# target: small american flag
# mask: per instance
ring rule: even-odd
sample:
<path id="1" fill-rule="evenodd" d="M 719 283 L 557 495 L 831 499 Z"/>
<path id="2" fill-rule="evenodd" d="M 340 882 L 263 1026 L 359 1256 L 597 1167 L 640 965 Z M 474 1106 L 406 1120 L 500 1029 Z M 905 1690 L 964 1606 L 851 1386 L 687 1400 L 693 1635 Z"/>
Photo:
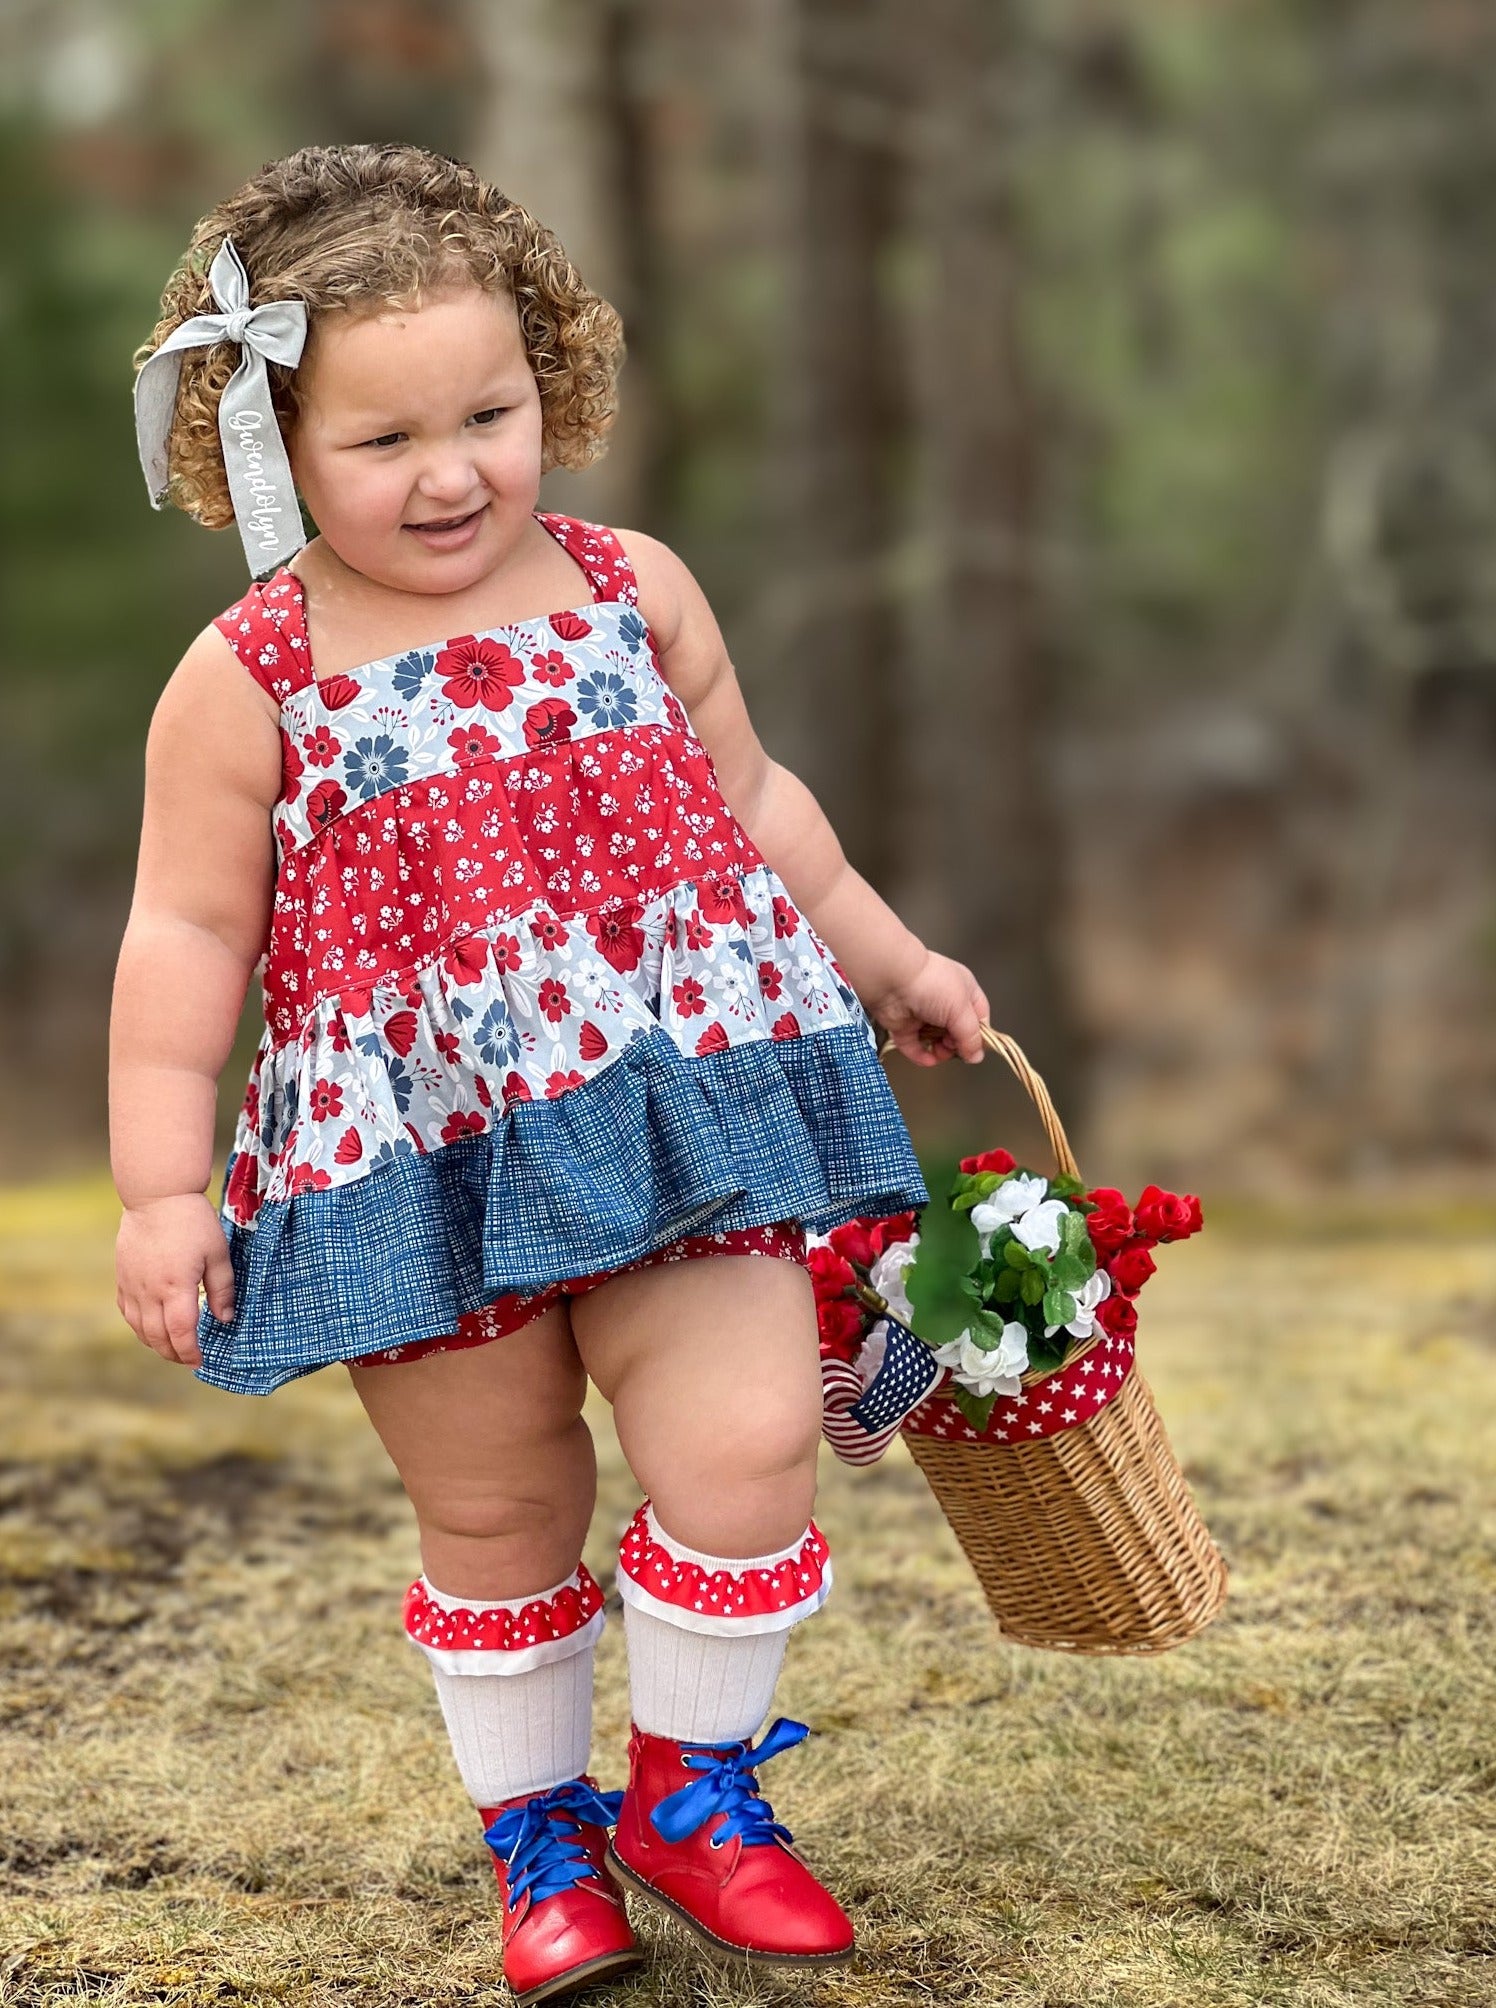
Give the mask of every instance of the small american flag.
<path id="1" fill-rule="evenodd" d="M 943 1370 L 924 1341 L 891 1316 L 876 1319 L 864 1342 L 878 1364 L 865 1388 L 857 1368 L 838 1360 L 823 1361 L 823 1433 L 840 1460 L 853 1465 L 868 1465 L 882 1456 L 903 1422 L 943 1377 Z"/>

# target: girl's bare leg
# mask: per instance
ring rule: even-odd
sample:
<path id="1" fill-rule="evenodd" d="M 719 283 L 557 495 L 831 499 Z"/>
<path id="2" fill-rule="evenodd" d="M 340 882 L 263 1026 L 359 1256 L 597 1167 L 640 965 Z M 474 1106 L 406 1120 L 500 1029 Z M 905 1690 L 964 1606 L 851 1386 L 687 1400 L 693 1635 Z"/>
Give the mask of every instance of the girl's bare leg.
<path id="1" fill-rule="evenodd" d="M 553 1587 L 576 1568 L 595 1502 L 595 1460 L 591 1437 L 581 1413 L 587 1378 L 572 1337 L 566 1304 L 554 1304 L 519 1330 L 481 1345 L 401 1363 L 349 1368 L 353 1384 L 412 1501 L 418 1520 L 423 1568 L 429 1581 L 452 1596 L 491 1600 L 520 1597 Z"/>
<path id="2" fill-rule="evenodd" d="M 804 1533 L 814 1501 L 821 1414 L 820 1366 L 813 1289 L 806 1269 L 791 1260 L 763 1255 L 727 1254 L 657 1264 L 607 1281 L 570 1300 L 572 1332 L 589 1376 L 612 1405 L 623 1454 L 665 1527 L 683 1543 L 719 1556 L 752 1556 L 778 1549 Z"/>
<path id="3" fill-rule="evenodd" d="M 416 1508 L 426 1586 L 407 1601 L 406 1629 L 428 1658 L 459 1771 L 486 1824 L 506 1801 L 550 1789 L 585 1772 L 590 1751 L 593 1649 L 602 1620 L 600 1608 L 583 1623 L 578 1565 L 595 1498 L 595 1464 L 591 1438 L 581 1414 L 586 1378 L 572 1340 L 565 1304 L 553 1305 L 519 1330 L 474 1347 L 396 1364 L 349 1368 L 356 1388 Z M 524 1613 L 535 1601 L 549 1603 L 544 1625 Z"/>
<path id="4" fill-rule="evenodd" d="M 572 1300 L 571 1316 L 578 1349 L 600 1391 L 611 1401 L 621 1446 L 651 1504 L 624 1537 L 620 1567 L 634 1724 L 646 1736 L 715 1743 L 751 1736 L 769 1711 L 790 1626 L 819 1606 L 827 1586 L 810 1536 L 821 1413 L 821 1383 L 813 1289 L 804 1267 L 779 1257 L 733 1254 L 671 1261 L 613 1279 Z M 761 1586 L 793 1557 L 789 1600 L 764 1608 Z M 658 1542 L 677 1565 L 675 1572 L 639 1574 L 644 1542 Z M 631 1781 L 649 1746 L 636 1740 L 632 1748 Z M 715 1624 L 706 1631 L 696 1618 L 705 1611 Z"/>

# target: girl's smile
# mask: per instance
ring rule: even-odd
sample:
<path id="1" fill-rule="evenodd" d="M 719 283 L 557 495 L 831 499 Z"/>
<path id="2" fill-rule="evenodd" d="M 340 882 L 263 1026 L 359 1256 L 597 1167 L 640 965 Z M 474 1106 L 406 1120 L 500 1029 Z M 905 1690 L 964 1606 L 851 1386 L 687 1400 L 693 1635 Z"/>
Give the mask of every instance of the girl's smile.
<path id="1" fill-rule="evenodd" d="M 486 502 L 464 515 L 445 518 L 435 518 L 419 522 L 406 523 L 403 528 L 417 537 L 427 548 L 445 551 L 461 548 L 477 535 L 481 526 L 480 521 L 488 506 Z"/>

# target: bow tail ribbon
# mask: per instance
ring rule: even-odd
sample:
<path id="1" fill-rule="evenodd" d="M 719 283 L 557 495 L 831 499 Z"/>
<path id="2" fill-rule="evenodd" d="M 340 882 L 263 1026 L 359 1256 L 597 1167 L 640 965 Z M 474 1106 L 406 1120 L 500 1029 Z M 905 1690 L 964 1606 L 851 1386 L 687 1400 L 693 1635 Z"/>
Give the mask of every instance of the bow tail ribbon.
<path id="1" fill-rule="evenodd" d="M 231 239 L 225 238 L 209 270 L 209 284 L 222 313 L 195 315 L 167 336 L 136 374 L 134 393 L 137 446 L 153 508 L 160 509 L 167 500 L 169 439 L 183 352 L 232 340 L 241 344 L 241 358 L 219 398 L 218 423 L 231 500 L 250 572 L 258 578 L 288 561 L 306 542 L 288 457 L 271 398 L 266 359 L 294 369 L 300 362 L 307 332 L 307 310 L 303 301 L 277 301 L 250 307 L 248 276 Z"/>

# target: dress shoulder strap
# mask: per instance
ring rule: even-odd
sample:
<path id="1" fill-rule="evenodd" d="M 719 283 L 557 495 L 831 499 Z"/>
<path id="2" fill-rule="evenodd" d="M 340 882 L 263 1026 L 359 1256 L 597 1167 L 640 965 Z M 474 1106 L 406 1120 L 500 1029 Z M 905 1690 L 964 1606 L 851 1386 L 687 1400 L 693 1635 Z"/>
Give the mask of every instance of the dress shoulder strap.
<path id="1" fill-rule="evenodd" d="M 302 584 L 295 574 L 284 567 L 263 585 L 253 583 L 242 598 L 213 621 L 252 677 L 281 704 L 313 680 Z"/>
<path id="2" fill-rule="evenodd" d="M 563 546 L 585 573 L 595 600 L 638 603 L 638 584 L 632 566 L 616 534 L 605 526 L 551 512 L 536 512 L 538 520 Z"/>

